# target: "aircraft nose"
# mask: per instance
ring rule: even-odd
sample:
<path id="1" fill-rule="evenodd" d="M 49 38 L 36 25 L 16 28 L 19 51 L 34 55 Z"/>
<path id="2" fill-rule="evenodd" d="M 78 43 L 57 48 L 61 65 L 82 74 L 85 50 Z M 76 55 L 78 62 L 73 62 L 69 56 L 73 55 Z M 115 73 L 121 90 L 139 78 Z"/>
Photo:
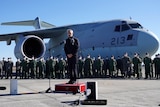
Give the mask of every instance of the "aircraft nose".
<path id="1" fill-rule="evenodd" d="M 139 48 L 138 50 L 141 50 L 141 54 L 142 53 L 145 55 L 146 52 L 150 53 L 150 55 L 156 54 L 154 53 L 158 50 L 159 46 L 159 40 L 157 36 L 153 33 L 149 31 L 147 32 L 139 32 L 138 36 L 138 40 L 137 44 Z"/>

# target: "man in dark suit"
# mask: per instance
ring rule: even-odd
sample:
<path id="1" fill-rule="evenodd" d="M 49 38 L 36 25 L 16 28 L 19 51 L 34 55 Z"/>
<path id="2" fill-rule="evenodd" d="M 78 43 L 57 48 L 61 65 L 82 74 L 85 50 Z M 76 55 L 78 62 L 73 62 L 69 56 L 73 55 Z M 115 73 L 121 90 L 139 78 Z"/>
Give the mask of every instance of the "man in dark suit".
<path id="1" fill-rule="evenodd" d="M 69 84 L 73 84 L 75 83 L 78 76 L 77 69 L 78 54 L 79 44 L 79 42 L 77 38 L 73 37 L 73 31 L 72 29 L 68 29 L 67 31 L 68 37 L 66 40 L 64 47 L 64 50 L 67 57 L 68 65 L 68 70 L 69 74 L 70 78 L 69 76 L 70 79 L 68 83 Z"/>

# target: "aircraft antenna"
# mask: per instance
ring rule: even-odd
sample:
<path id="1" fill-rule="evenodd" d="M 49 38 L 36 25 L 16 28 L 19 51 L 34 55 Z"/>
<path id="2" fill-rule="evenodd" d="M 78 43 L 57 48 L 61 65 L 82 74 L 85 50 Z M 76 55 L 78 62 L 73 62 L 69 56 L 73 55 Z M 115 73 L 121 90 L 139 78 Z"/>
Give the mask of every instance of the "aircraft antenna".
<path id="1" fill-rule="evenodd" d="M 132 17 L 130 15 L 130 20 L 132 20 Z"/>

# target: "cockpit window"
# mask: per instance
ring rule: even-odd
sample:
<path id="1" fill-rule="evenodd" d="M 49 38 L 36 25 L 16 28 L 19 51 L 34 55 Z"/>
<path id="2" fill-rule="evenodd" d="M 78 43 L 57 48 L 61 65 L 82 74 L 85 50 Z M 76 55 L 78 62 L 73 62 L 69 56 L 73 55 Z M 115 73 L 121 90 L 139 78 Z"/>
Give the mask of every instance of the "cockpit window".
<path id="1" fill-rule="evenodd" d="M 138 23 L 134 23 L 132 24 L 128 24 L 132 27 L 130 28 L 144 28 Z"/>
<path id="2" fill-rule="evenodd" d="M 130 29 L 130 27 L 126 24 L 122 24 L 124 25 L 119 25 L 115 26 L 115 27 L 114 31 L 117 32 L 125 31 Z"/>
<path id="3" fill-rule="evenodd" d="M 128 25 L 127 24 L 123 24 L 125 25 L 122 25 L 122 31 L 129 30 L 130 29 Z"/>
<path id="4" fill-rule="evenodd" d="M 115 28 L 115 30 L 116 32 L 120 32 L 120 25 L 117 25 Z"/>

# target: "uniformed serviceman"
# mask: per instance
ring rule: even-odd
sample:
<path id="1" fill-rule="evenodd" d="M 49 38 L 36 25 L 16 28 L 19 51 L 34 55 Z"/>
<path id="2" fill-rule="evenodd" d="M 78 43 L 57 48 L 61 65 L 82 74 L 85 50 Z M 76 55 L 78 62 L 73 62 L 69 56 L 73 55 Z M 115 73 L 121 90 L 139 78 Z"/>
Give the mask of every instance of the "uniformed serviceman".
<path id="1" fill-rule="evenodd" d="M 87 58 L 85 59 L 84 66 L 84 71 L 85 77 L 89 78 L 87 77 L 93 77 L 93 69 L 92 71 L 93 66 L 91 65 L 93 65 L 93 61 L 90 56 L 91 55 L 87 55 Z"/>
<path id="2" fill-rule="evenodd" d="M 28 69 L 29 71 L 28 66 L 28 58 L 27 58 L 23 57 L 25 58 L 21 61 L 22 75 L 22 79 L 26 79 L 29 78 L 29 73 Z"/>
<path id="3" fill-rule="evenodd" d="M 56 58 L 54 57 L 53 59 L 53 56 L 51 56 L 48 62 L 49 73 L 49 77 L 47 78 L 51 78 L 55 79 L 56 75 L 55 71 L 56 73 L 55 68 L 57 61 L 56 63 Z"/>
<path id="4" fill-rule="evenodd" d="M 155 79 L 160 79 L 160 54 L 158 54 L 158 67 L 157 74 L 157 78 Z"/>
<path id="5" fill-rule="evenodd" d="M 109 73 L 109 60 L 108 55 L 104 61 L 103 67 L 104 71 L 104 78 L 105 76 L 106 78 Z"/>
<path id="6" fill-rule="evenodd" d="M 119 76 L 119 71 L 122 77 L 122 61 L 119 55 L 117 59 L 116 58 L 117 64 L 117 76 Z"/>
<path id="7" fill-rule="evenodd" d="M 59 68 L 59 64 L 57 63 L 59 63 L 59 59 L 57 58 L 54 59 L 56 63 L 55 66 L 55 78 L 59 77 L 58 76 L 57 74 L 60 74 L 61 75 Z"/>
<path id="8" fill-rule="evenodd" d="M 37 62 L 37 66 L 38 76 L 36 77 L 44 79 L 45 75 L 45 62 L 44 58 L 39 58 L 41 59 Z"/>
<path id="9" fill-rule="evenodd" d="M 15 78 L 16 80 L 19 75 L 20 79 L 22 78 L 21 71 L 21 62 L 19 58 L 18 58 L 16 62 L 16 76 Z"/>
<path id="10" fill-rule="evenodd" d="M 34 55 L 30 61 L 29 60 L 29 65 L 30 77 L 33 79 L 35 79 L 37 74 L 36 73 L 36 65 L 37 63 L 34 57 Z"/>
<path id="11" fill-rule="evenodd" d="M 102 68 L 104 63 L 102 58 L 100 57 L 102 56 L 98 56 L 98 57 L 96 61 L 96 68 L 98 73 L 98 77 L 102 77 L 103 75 L 103 73 Z"/>
<path id="12" fill-rule="evenodd" d="M 75 83 L 78 76 L 77 69 L 78 55 L 79 44 L 79 40 L 73 36 L 73 31 L 72 29 L 68 29 L 67 31 L 68 35 L 68 39 L 67 37 L 64 47 L 64 50 L 67 57 L 68 63 L 68 68 L 70 79 L 68 83 L 68 84 L 72 84 Z"/>
<path id="13" fill-rule="evenodd" d="M 160 78 L 160 54 L 157 54 L 153 61 L 155 66 L 155 78 L 158 79 Z"/>
<path id="14" fill-rule="evenodd" d="M 115 73 L 116 71 L 116 67 L 117 63 L 113 55 L 112 55 L 109 61 L 109 76 L 111 77 L 115 76 L 113 77 L 116 77 Z"/>
<path id="15" fill-rule="evenodd" d="M 150 79 L 151 79 L 152 75 L 151 77 L 152 65 L 152 60 L 149 56 L 149 53 L 146 53 L 146 55 L 143 60 L 145 68 L 145 79 L 147 79 L 149 75 Z"/>
<path id="16" fill-rule="evenodd" d="M 10 77 L 12 80 L 12 73 L 13 63 L 11 59 L 12 58 L 8 58 L 8 60 L 6 64 L 6 71 L 7 75 L 6 73 L 6 79 L 8 79 Z"/>
<path id="17" fill-rule="evenodd" d="M 78 74 L 79 78 L 84 78 L 84 68 L 83 70 L 84 66 L 84 61 L 80 55 L 78 62 L 78 72 L 79 76 Z"/>
<path id="18" fill-rule="evenodd" d="M 126 52 L 122 58 L 122 77 L 123 75 L 126 79 L 127 77 L 130 78 L 131 74 L 131 68 L 132 70 L 131 65 L 132 62 L 131 59 L 128 55 L 128 53 L 127 54 Z"/>
<path id="19" fill-rule="evenodd" d="M 159 78 L 158 77 L 157 73 L 159 68 L 158 66 L 159 64 L 157 63 L 159 62 L 158 59 L 159 61 L 158 54 L 156 54 L 154 59 L 153 60 L 154 67 L 155 71 L 155 78 Z"/>
<path id="20" fill-rule="evenodd" d="M 97 64 L 96 58 L 94 57 L 90 60 L 92 60 L 92 69 L 93 77 L 96 77 L 94 78 L 98 77 Z"/>
<path id="21" fill-rule="evenodd" d="M 3 61 L 0 60 L 0 76 L 2 80 L 3 77 Z"/>
<path id="22" fill-rule="evenodd" d="M 141 73 L 141 65 L 142 61 L 139 57 L 137 53 L 135 53 L 134 56 L 133 60 L 132 58 L 133 68 L 134 74 L 137 74 L 137 77 L 135 78 L 139 79 L 142 77 L 140 77 Z"/>
<path id="23" fill-rule="evenodd" d="M 61 78 L 64 79 L 65 77 L 65 70 L 66 62 L 63 58 L 62 56 L 58 63 L 59 76 L 57 77 L 61 79 Z"/>
<path id="24" fill-rule="evenodd" d="M 3 68 L 2 72 L 1 79 L 4 77 L 6 77 L 6 64 L 7 62 L 3 56 L 3 61 L 2 59 L 3 64 Z"/>

